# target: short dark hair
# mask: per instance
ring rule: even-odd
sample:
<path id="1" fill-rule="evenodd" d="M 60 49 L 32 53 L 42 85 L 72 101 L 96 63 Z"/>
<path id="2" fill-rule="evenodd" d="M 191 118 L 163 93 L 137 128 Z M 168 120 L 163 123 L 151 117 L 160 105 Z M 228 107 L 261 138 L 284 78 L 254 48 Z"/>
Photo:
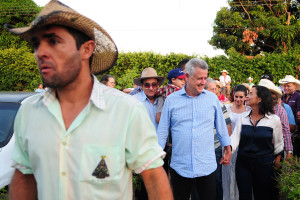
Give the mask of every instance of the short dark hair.
<path id="1" fill-rule="evenodd" d="M 185 58 L 187 59 L 184 59 L 178 63 L 178 64 L 176 68 L 181 68 L 179 69 L 185 70 L 185 64 L 191 59 Z"/>
<path id="2" fill-rule="evenodd" d="M 109 78 L 114 78 L 114 79 L 116 78 L 112 75 L 107 74 L 107 75 L 102 76 L 100 80 L 101 83 L 106 84 L 107 83 Z"/>
<path id="3" fill-rule="evenodd" d="M 80 49 L 81 45 L 90 40 L 92 40 L 91 38 L 84 33 L 76 29 L 69 27 L 65 27 L 70 34 L 72 35 L 75 40 L 77 49 L 78 50 Z M 89 63 L 91 69 L 91 66 L 93 58 L 93 53 L 89 59 Z"/>
<path id="4" fill-rule="evenodd" d="M 273 100 L 272 95 L 269 89 L 263 86 L 256 85 L 251 88 L 256 88 L 257 92 L 257 96 L 262 99 L 260 103 L 258 103 L 259 108 L 259 112 L 264 115 L 267 114 L 274 114 L 274 110 L 273 108 L 274 104 Z"/>

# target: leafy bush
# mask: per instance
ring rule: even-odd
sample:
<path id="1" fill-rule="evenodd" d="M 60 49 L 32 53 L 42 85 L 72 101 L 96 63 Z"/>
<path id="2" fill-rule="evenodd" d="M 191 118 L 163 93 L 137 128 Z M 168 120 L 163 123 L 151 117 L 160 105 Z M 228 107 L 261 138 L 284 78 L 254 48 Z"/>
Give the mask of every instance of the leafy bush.
<path id="1" fill-rule="evenodd" d="M 0 64 L 0 90 L 9 91 L 21 91 L 26 90 L 31 91 L 37 88 L 38 84 L 42 82 L 41 79 L 34 56 L 30 49 L 26 47 L 16 49 L 14 48 L 0 50 L 0 60 L 2 61 Z"/>
<path id="2" fill-rule="evenodd" d="M 241 55 L 232 48 L 228 51 L 228 57 L 224 56 L 218 56 L 211 58 L 206 57 L 202 58 L 209 64 L 209 76 L 212 78 L 219 78 L 223 69 L 229 71 L 232 81 L 232 85 L 236 85 L 245 82 L 248 76 L 250 76 L 254 78 L 253 84 L 258 84 L 260 78 L 263 74 L 270 73 L 274 75 L 274 83 L 278 85 L 278 80 L 289 74 L 295 76 L 299 75 L 298 67 L 300 66 L 300 47 L 292 51 L 282 54 L 266 54 L 253 57 L 249 57 Z M 110 70 L 98 75 L 99 78 L 105 74 L 110 74 L 115 76 L 117 84 L 116 89 L 132 88 L 133 84 L 133 79 L 139 77 L 142 70 L 147 67 L 152 67 L 156 69 L 158 75 L 166 77 L 170 70 L 176 68 L 178 63 L 185 58 L 200 57 L 196 55 L 177 54 L 173 53 L 163 55 L 151 52 L 133 52 L 131 53 L 120 53 L 116 65 Z M 24 47 L 16 49 L 14 48 L 0 50 L 0 58 L 2 61 L 0 64 L 0 90 L 14 91 L 27 90 L 33 90 L 37 87 L 41 80 L 34 56 L 30 48 Z M 167 80 L 163 83 L 166 84 Z"/>
<path id="3" fill-rule="evenodd" d="M 300 199 L 300 158 L 296 157 L 287 162 L 285 160 L 282 165 L 282 168 L 281 173 L 278 179 L 278 186 L 283 199 L 292 200 Z"/>

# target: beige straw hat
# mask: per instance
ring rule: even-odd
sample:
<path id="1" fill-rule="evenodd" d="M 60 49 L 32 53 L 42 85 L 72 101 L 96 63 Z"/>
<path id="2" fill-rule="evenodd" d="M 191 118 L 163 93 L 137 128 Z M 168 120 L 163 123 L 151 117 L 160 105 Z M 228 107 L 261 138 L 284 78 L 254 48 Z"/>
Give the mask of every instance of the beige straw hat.
<path id="1" fill-rule="evenodd" d="M 153 68 L 149 67 L 147 68 L 146 68 L 142 71 L 141 76 L 142 77 L 136 78 L 134 80 L 134 84 L 139 85 L 137 86 L 141 86 L 142 85 L 141 81 L 144 79 L 147 79 L 154 78 L 158 79 L 159 85 L 162 85 L 163 81 L 164 83 L 165 77 L 161 76 L 158 76 L 156 70 Z"/>
<path id="2" fill-rule="evenodd" d="M 252 77 L 248 77 L 247 79 L 249 82 L 249 80 L 253 81 L 253 78 Z"/>
<path id="3" fill-rule="evenodd" d="M 225 73 L 229 74 L 230 73 L 226 70 L 222 70 L 221 73 L 225 72 Z"/>
<path id="4" fill-rule="evenodd" d="M 291 75 L 286 75 L 284 79 L 280 79 L 279 82 L 280 84 L 291 83 L 295 83 L 297 85 L 296 90 L 300 90 L 300 81 L 295 78 Z"/>
<path id="5" fill-rule="evenodd" d="M 272 92 L 277 94 L 278 96 L 282 96 L 282 92 L 280 88 L 276 86 L 275 85 L 273 82 L 267 79 L 261 79 L 258 85 L 263 86 L 267 88 Z"/>
<path id="6" fill-rule="evenodd" d="M 12 33 L 21 37 L 30 42 L 33 33 L 38 29 L 44 26 L 52 24 L 55 25 L 59 25 L 73 28 L 85 34 L 93 40 L 95 41 L 95 49 L 93 55 L 93 61 L 91 67 L 91 72 L 95 74 L 105 71 L 111 68 L 117 60 L 118 54 L 117 48 L 114 42 L 108 33 L 99 25 L 95 22 L 72 9 L 60 2 L 56 0 L 51 0 L 41 11 L 38 15 L 36 19 L 31 23 L 29 27 L 14 28 L 10 25 L 6 24 L 5 27 Z"/>

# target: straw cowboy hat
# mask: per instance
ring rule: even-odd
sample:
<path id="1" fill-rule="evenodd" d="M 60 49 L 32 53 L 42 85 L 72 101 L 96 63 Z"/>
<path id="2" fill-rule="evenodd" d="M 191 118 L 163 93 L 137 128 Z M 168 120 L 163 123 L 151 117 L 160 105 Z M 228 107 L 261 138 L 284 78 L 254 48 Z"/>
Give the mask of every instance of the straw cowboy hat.
<path id="1" fill-rule="evenodd" d="M 282 96 L 282 92 L 280 88 L 276 86 L 275 85 L 273 82 L 267 79 L 261 79 L 258 85 L 263 86 L 267 88 L 272 92 L 274 93 L 278 96 Z"/>
<path id="2" fill-rule="evenodd" d="M 146 68 L 142 71 L 141 76 L 142 77 L 136 78 L 134 80 L 134 84 L 139 85 L 137 86 L 141 86 L 142 84 L 142 80 L 145 79 L 155 78 L 159 80 L 158 81 L 159 85 L 162 85 L 163 81 L 164 83 L 165 77 L 161 76 L 158 76 L 156 70 L 154 68 L 148 67 L 150 68 Z"/>
<path id="3" fill-rule="evenodd" d="M 280 84 L 291 83 L 295 83 L 297 85 L 296 90 L 300 90 L 300 81 L 296 79 L 291 75 L 286 75 L 284 79 L 280 79 L 279 82 Z"/>
<path id="4" fill-rule="evenodd" d="M 41 11 L 38 15 L 36 19 L 27 27 L 18 28 L 14 28 L 10 25 L 6 24 L 5 28 L 12 33 L 21 37 L 30 42 L 33 33 L 38 29 L 47 25 L 53 24 L 54 25 L 59 25 L 68 27 L 73 28 L 85 34 L 93 40 L 95 41 L 95 47 L 93 55 L 93 61 L 91 65 L 91 72 L 95 74 L 105 71 L 109 69 L 113 66 L 117 59 L 118 55 L 118 51 L 116 46 L 114 42 L 108 33 L 99 25 L 95 22 L 88 18 L 82 15 L 60 2 L 56 0 L 51 0 Z"/>
<path id="5" fill-rule="evenodd" d="M 226 70 L 222 70 L 221 73 L 225 72 L 225 73 L 229 74 L 230 73 Z"/>
<path id="6" fill-rule="evenodd" d="M 247 79 L 249 82 L 249 80 L 253 81 L 253 78 L 252 77 L 248 77 Z"/>

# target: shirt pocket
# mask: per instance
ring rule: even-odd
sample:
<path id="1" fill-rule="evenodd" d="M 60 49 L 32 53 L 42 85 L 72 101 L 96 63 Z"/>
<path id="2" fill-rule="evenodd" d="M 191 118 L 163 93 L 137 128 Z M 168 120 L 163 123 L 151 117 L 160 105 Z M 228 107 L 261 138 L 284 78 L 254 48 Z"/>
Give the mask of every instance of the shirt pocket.
<path id="1" fill-rule="evenodd" d="M 122 158 L 121 149 L 120 147 L 112 146 L 106 146 L 90 145 L 87 144 L 83 145 L 80 170 L 80 181 L 84 182 L 95 183 L 104 183 L 109 181 L 120 180 L 121 172 L 124 167 L 125 163 Z M 99 174 L 100 173 L 105 174 L 105 176 L 100 178 L 92 174 L 95 172 Z M 101 166 L 101 168 L 98 167 Z"/>

